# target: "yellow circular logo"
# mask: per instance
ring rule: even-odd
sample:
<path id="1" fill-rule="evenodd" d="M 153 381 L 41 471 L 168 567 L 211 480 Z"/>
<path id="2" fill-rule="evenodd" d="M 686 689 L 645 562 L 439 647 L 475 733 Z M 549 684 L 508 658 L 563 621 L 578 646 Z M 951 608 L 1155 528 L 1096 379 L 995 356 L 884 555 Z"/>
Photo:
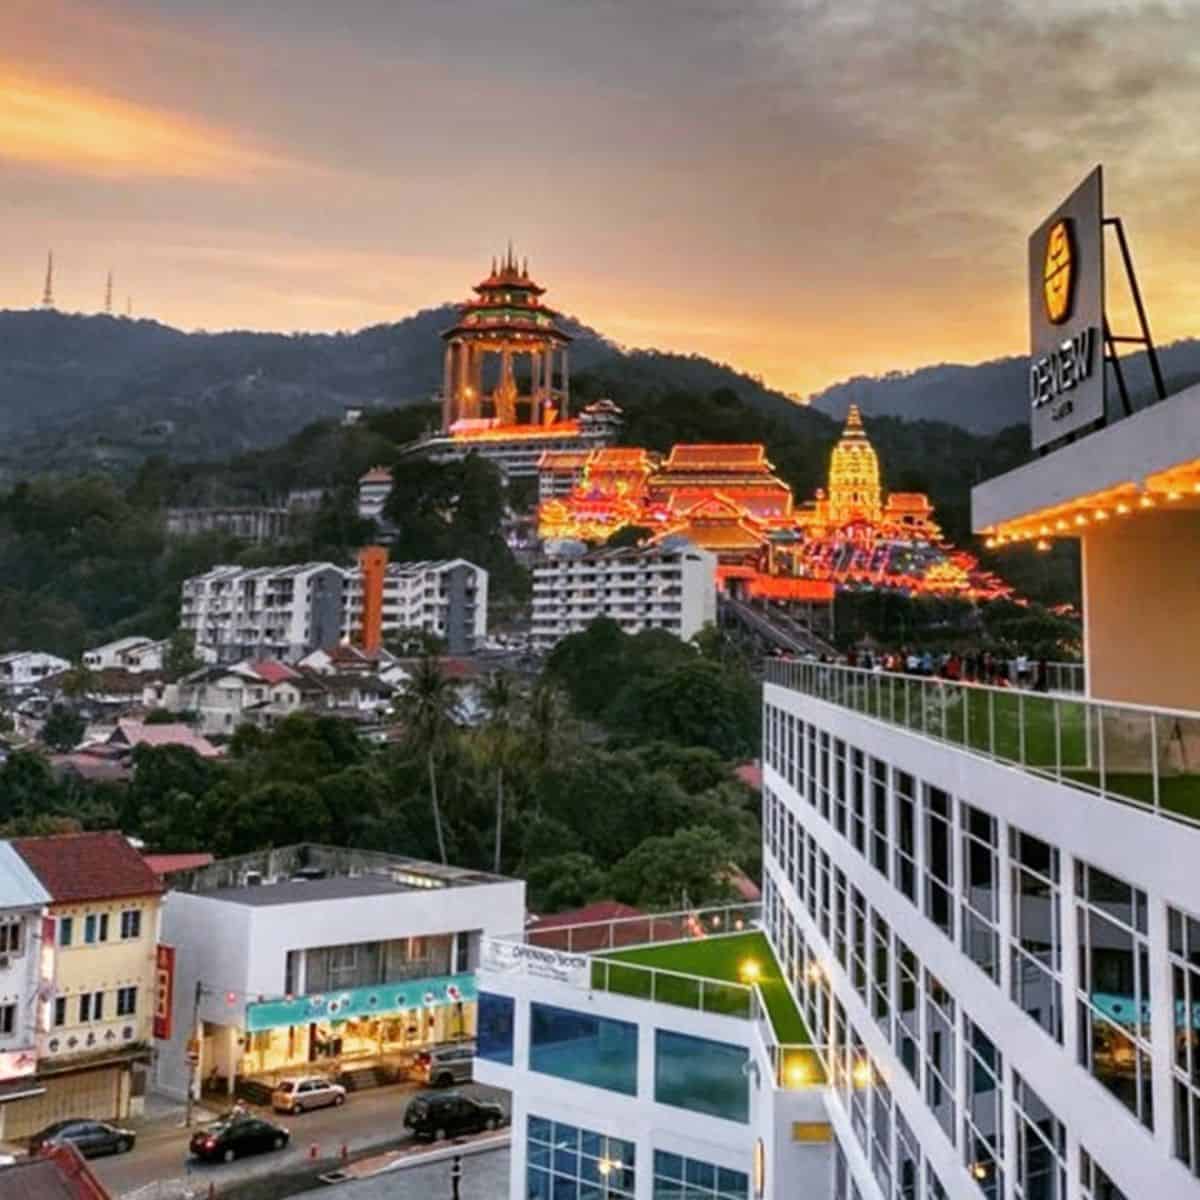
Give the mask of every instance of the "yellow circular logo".
<path id="1" fill-rule="evenodd" d="M 1047 318 L 1053 324 L 1062 324 L 1071 314 L 1074 283 L 1074 252 L 1070 221 L 1065 219 L 1056 222 L 1048 231 L 1043 270 L 1043 297 Z"/>

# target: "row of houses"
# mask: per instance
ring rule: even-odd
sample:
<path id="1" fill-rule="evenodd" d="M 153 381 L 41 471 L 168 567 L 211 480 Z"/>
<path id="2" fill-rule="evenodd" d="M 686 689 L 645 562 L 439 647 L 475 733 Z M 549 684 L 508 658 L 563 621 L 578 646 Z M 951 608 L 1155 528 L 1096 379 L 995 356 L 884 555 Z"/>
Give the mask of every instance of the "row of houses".
<path id="1" fill-rule="evenodd" d="M 119 832 L 103 832 L 0 841 L 0 1141 L 24 1138 L 57 1119 L 125 1120 L 142 1112 L 150 1087 L 179 1098 L 209 1092 L 257 1097 L 290 1069 L 354 1072 L 383 1081 L 395 1077 L 422 1048 L 473 1038 L 476 1027 L 475 971 L 482 937 L 523 924 L 524 883 L 491 874 L 392 855 L 301 844 L 214 863 L 209 854 L 144 856 Z"/>

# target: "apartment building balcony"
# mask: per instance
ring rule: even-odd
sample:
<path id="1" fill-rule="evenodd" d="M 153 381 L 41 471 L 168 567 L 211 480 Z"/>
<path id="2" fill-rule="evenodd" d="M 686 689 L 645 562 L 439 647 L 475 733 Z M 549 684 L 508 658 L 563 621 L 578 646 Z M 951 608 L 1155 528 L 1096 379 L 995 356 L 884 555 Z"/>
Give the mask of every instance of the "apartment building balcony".
<path id="1" fill-rule="evenodd" d="M 1166 820 L 1200 827 L 1200 712 L 1091 700 L 1079 695 L 1038 692 L 859 669 L 833 664 L 772 659 L 765 664 L 766 681 L 958 749 L 1121 805 L 1131 806 Z"/>

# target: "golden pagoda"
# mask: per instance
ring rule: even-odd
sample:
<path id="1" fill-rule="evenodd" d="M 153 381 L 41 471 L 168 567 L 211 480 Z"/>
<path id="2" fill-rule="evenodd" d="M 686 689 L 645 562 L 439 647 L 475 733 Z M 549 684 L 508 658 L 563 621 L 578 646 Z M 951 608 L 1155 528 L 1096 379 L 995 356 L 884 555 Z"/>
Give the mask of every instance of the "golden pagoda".
<path id="1" fill-rule="evenodd" d="M 832 452 L 826 501 L 828 523 L 835 527 L 858 521 L 873 524 L 879 521 L 882 510 L 882 491 L 878 456 L 866 435 L 858 405 L 851 404 L 842 436 Z"/>

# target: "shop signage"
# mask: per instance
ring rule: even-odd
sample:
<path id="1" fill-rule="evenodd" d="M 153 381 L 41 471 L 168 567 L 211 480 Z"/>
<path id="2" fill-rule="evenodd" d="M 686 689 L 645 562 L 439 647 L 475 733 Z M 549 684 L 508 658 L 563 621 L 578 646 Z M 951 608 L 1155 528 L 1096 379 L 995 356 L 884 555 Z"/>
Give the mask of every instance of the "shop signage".
<path id="1" fill-rule="evenodd" d="M 1098 166 L 1032 234 L 1028 247 L 1031 350 L 1029 381 L 1032 443 L 1034 450 L 1099 425 L 1105 417 L 1106 382 L 1103 356 L 1104 276 L 1102 170 Z"/>
<path id="2" fill-rule="evenodd" d="M 498 974 L 523 974 L 562 983 L 585 990 L 590 987 L 590 961 L 587 956 L 521 943 L 485 938 L 481 969 Z"/>
<path id="3" fill-rule="evenodd" d="M 155 1006 L 153 1020 L 153 1035 L 155 1039 L 168 1040 L 172 1037 L 172 1020 L 175 965 L 175 947 L 160 943 L 156 948 L 156 965 Z"/>
<path id="4" fill-rule="evenodd" d="M 35 1072 L 37 1064 L 36 1050 L 32 1047 L 25 1049 L 0 1052 L 0 1083 L 6 1082 L 29 1076 Z"/>
<path id="5" fill-rule="evenodd" d="M 382 985 L 337 990 L 303 996 L 253 1002 L 246 1006 L 245 1030 L 250 1033 L 296 1025 L 390 1015 L 405 1011 L 475 1000 L 477 995 L 474 974 L 466 973 L 450 976 L 434 977 Z"/>

